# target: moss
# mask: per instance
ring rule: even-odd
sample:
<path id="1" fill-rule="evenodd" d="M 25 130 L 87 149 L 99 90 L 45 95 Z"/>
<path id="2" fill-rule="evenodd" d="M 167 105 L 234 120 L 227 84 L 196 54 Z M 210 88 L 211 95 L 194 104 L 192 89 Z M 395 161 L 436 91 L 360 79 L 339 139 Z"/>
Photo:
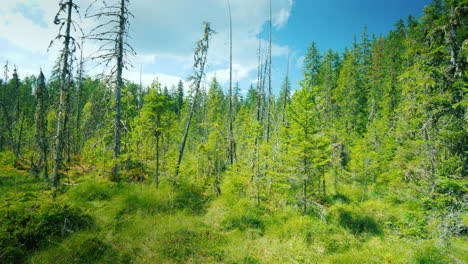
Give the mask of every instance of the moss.
<path id="1" fill-rule="evenodd" d="M 33 251 L 46 245 L 54 239 L 60 239 L 69 235 L 77 231 L 91 227 L 94 223 L 93 219 L 88 215 L 83 213 L 81 209 L 61 202 L 52 201 L 45 196 L 35 193 L 18 193 L 13 196 L 7 195 L 2 197 L 2 204 L 0 204 L 0 238 L 0 262 L 5 263 L 10 263 L 21 262 L 25 256 L 29 255 Z"/>

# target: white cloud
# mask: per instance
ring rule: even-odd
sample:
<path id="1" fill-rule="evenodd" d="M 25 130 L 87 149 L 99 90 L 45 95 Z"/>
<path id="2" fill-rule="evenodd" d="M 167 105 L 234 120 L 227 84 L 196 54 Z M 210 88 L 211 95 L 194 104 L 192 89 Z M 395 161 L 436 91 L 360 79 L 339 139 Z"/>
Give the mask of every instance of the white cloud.
<path id="1" fill-rule="evenodd" d="M 201 37 L 202 30 L 201 25 L 203 21 L 209 21 L 216 32 L 212 39 L 206 72 L 208 78 L 216 74 L 221 83 L 227 83 L 229 76 L 229 15 L 227 7 L 227 0 L 170 0 L 136 0 L 130 2 L 130 9 L 136 17 L 131 21 L 130 40 L 138 55 L 130 60 L 135 67 L 128 72 L 126 78 L 138 82 L 140 78 L 140 66 L 143 70 L 143 84 L 148 85 L 157 76 L 161 82 L 170 86 L 191 74 L 192 55 L 195 42 Z M 12 48 L 7 52 L 0 54 L 0 59 L 18 64 L 19 68 L 34 74 L 42 67 L 50 70 L 55 60 L 60 43 L 48 53 L 45 53 L 50 42 L 57 33 L 58 29 L 52 22 L 58 8 L 58 0 L 7 0 L 7 4 L 0 8 L 0 49 L 7 47 Z M 233 67 L 234 81 L 248 80 L 253 79 L 257 69 L 258 41 L 265 24 L 269 19 L 269 0 L 231 0 L 231 5 L 233 24 Z M 293 4 L 293 0 L 272 0 L 273 24 L 277 30 L 286 24 L 290 16 Z M 272 55 L 279 57 L 286 56 L 290 48 L 273 43 Z M 88 32 L 98 22 L 84 18 L 81 22 L 84 31 Z M 18 8 L 18 3 L 32 8 L 37 21 Z M 76 0 L 83 17 L 90 0 Z M 97 48 L 97 44 L 86 42 L 85 47 L 85 57 Z M 87 69 L 94 73 L 100 72 L 91 65 L 87 65 Z M 266 47 L 267 43 L 262 40 L 262 46 Z M 266 39 L 268 34 L 260 37 Z"/>
<path id="2" fill-rule="evenodd" d="M 126 77 L 131 80 L 133 80 L 139 83 L 140 77 L 143 84 L 146 86 L 152 83 L 152 82 L 157 79 L 164 87 L 164 85 L 168 87 L 169 88 L 172 86 L 176 86 L 180 82 L 178 81 L 183 81 L 184 87 L 188 88 L 188 83 L 184 80 L 177 76 L 165 74 L 157 73 L 153 74 L 149 73 L 144 73 L 140 75 L 140 72 L 136 71 L 127 71 L 126 73 Z"/>

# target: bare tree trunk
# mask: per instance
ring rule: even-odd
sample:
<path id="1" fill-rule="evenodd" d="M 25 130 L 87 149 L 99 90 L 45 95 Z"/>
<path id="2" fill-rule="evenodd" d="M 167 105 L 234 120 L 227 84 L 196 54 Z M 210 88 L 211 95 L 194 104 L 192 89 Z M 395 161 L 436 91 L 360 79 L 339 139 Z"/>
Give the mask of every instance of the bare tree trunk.
<path id="1" fill-rule="evenodd" d="M 20 104 L 21 100 L 21 94 L 19 80 L 16 67 L 15 67 L 13 75 L 13 79 L 15 87 L 15 92 L 16 102 L 14 110 L 14 117 L 13 122 L 15 122 L 18 127 L 19 131 L 16 141 L 12 138 L 16 160 L 19 160 L 20 156 L 21 141 L 23 126 L 23 116 L 21 110 Z"/>
<path id="2" fill-rule="evenodd" d="M 81 152 L 81 130 L 80 132 L 81 124 L 81 106 L 82 102 L 83 84 L 83 48 L 84 42 L 83 44 L 83 39 L 82 37 L 81 44 L 80 64 L 79 73 L 79 79 L 77 95 L 77 107 L 75 130 L 76 128 L 75 135 L 75 154 L 80 154 Z"/>
<path id="3" fill-rule="evenodd" d="M 187 138 L 189 133 L 191 123 L 192 123 L 193 116 L 195 112 L 195 106 L 196 102 L 198 99 L 198 92 L 200 88 L 201 80 L 201 76 L 197 83 L 195 93 L 195 97 L 194 95 L 192 105 L 190 108 L 190 113 L 189 118 L 185 127 L 184 135 L 182 138 L 182 143 L 180 146 L 179 153 L 179 157 L 177 158 L 177 162 L 175 174 L 176 178 L 179 175 L 180 165 L 182 162 L 182 158 L 184 155 L 185 146 L 187 142 Z"/>
<path id="4" fill-rule="evenodd" d="M 123 37 L 125 33 L 125 0 L 121 0 L 119 22 L 119 31 L 117 41 L 117 60 L 116 83 L 116 105 L 114 138 L 114 147 L 113 158 L 115 163 L 111 173 L 115 176 L 119 175 L 120 165 L 118 159 L 120 155 L 121 149 L 121 132 L 122 128 L 121 117 L 121 91 L 123 84 L 122 74 L 123 70 L 123 56 L 124 46 Z"/>
<path id="5" fill-rule="evenodd" d="M 307 205 L 308 201 L 307 196 L 308 195 L 307 192 L 307 180 L 305 177 L 303 180 L 303 205 L 302 212 L 304 216 L 307 212 Z"/>
<path id="6" fill-rule="evenodd" d="M 229 152 L 230 163 L 231 167 L 234 163 L 235 149 L 235 144 L 233 130 L 233 115 L 232 94 L 232 43 L 232 22 L 231 9 L 229 0 L 227 0 L 229 9 L 230 29 L 230 72 L 229 93 L 229 147 L 230 145 Z"/>
<path id="7" fill-rule="evenodd" d="M 177 177 L 180 171 L 180 167 L 182 160 L 188 136 L 195 109 L 196 104 L 198 100 L 198 97 L 202 79 L 204 75 L 204 70 L 206 62 L 209 45 L 209 38 L 213 32 L 208 22 L 204 22 L 204 35 L 203 39 L 197 42 L 197 47 L 195 51 L 195 62 L 194 64 L 195 74 L 192 78 L 195 82 L 195 92 L 191 107 L 189 118 L 187 122 L 181 145 L 179 151 L 178 159 L 176 164 L 175 177 Z M 174 180 L 173 184 L 174 186 L 175 182 Z"/>
<path id="8" fill-rule="evenodd" d="M 160 149 L 159 145 L 160 141 L 160 133 L 161 132 L 157 131 L 156 138 L 156 160 L 155 177 L 155 183 L 158 188 L 159 186 L 159 169 Z"/>
<path id="9" fill-rule="evenodd" d="M 284 91 L 282 111 L 282 124 L 285 124 L 286 120 L 286 110 L 288 97 L 289 91 L 289 70 L 290 56 L 288 52 L 287 68 L 285 82 L 285 91 Z"/>
<path id="10" fill-rule="evenodd" d="M 68 83 L 69 79 L 68 77 L 70 73 L 69 71 L 70 39 L 71 39 L 70 35 L 73 1 L 74 0 L 69 0 L 67 4 L 67 9 L 66 30 L 63 53 L 63 60 L 61 76 L 61 81 L 60 100 L 59 104 L 57 125 L 56 136 L 55 153 L 54 158 L 54 165 L 52 177 L 52 187 L 56 187 L 59 182 L 59 170 L 61 170 L 64 139 L 64 130 L 66 126 L 65 122 L 66 122 L 67 97 L 69 92 L 69 87 L 70 83 Z"/>
<path id="11" fill-rule="evenodd" d="M 270 1 L 270 18 L 269 25 L 270 29 L 269 36 L 269 44 L 268 53 L 269 51 L 268 58 L 268 68 L 269 74 L 268 72 L 269 77 L 268 92 L 267 105 L 268 103 L 267 110 L 267 124 L 266 137 L 266 141 L 268 144 L 270 137 L 270 128 L 271 116 L 272 86 L 272 82 L 271 78 L 272 70 L 271 72 L 272 56 L 272 11 L 271 0 Z"/>
<path id="12" fill-rule="evenodd" d="M 15 154 L 17 160 L 20 158 L 21 154 L 22 137 L 23 133 L 25 118 L 24 113 L 21 113 L 19 123 L 19 129 L 18 134 L 16 147 Z"/>

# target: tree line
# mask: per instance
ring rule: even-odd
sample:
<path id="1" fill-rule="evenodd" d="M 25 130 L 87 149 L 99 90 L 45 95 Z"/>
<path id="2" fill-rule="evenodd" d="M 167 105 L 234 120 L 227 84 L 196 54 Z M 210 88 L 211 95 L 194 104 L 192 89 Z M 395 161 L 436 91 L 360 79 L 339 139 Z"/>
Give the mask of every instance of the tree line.
<path id="1" fill-rule="evenodd" d="M 351 46 L 340 53 L 332 50 L 319 51 L 315 42 L 310 44 L 305 57 L 300 88 L 293 90 L 287 73 L 278 96 L 273 95 L 271 64 L 271 9 L 269 28 L 269 42 L 265 48 L 259 40 L 257 81 L 242 95 L 240 85 L 232 81 L 232 28 L 236 26 L 231 23 L 230 81 L 226 92 L 216 78 L 205 81 L 205 67 L 211 36 L 214 32 L 209 23 L 203 25 L 202 37 L 195 45 L 193 71 L 186 94 L 182 80 L 177 86 L 168 87 L 155 80 L 147 87 L 124 80 L 124 69 L 129 67 L 128 58 L 135 52 L 127 40 L 131 14 L 128 0 L 100 3 L 95 14 L 86 13 L 86 17 L 99 19 L 106 22 L 96 27 L 84 40 L 102 42 L 101 51 L 92 59 L 110 70 L 106 76 L 87 76 L 83 69 L 83 59 L 76 56 L 81 47 L 79 24 L 74 20 L 80 8 L 71 0 L 62 1 L 55 22 L 60 29 L 56 42 L 60 40 L 61 50 L 54 73 L 47 82 L 42 73 L 21 79 L 17 70 L 6 63 L 1 84 L 1 108 L 0 151 L 10 151 L 16 156 L 17 166 L 29 166 L 32 174 L 43 178 L 55 188 L 65 178 L 70 167 L 77 163 L 89 164 L 116 181 L 153 181 L 156 185 L 169 183 L 176 189 L 179 183 L 186 181 L 197 183 L 218 194 L 226 191 L 249 197 L 260 207 L 268 207 L 280 202 L 293 203 L 305 214 L 320 211 L 321 201 L 331 194 L 336 195 L 350 184 L 359 184 L 361 201 L 366 200 L 368 192 L 388 188 L 410 190 L 426 200 L 428 208 L 461 210 L 463 187 L 467 173 L 467 125 L 466 68 L 468 51 L 467 38 L 467 1 L 451 0 L 435 0 L 425 9 L 423 17 L 400 20 L 386 36 L 371 36 L 364 30 L 360 37 L 356 37 Z M 441 213 L 441 217 L 451 218 L 453 214 Z"/>

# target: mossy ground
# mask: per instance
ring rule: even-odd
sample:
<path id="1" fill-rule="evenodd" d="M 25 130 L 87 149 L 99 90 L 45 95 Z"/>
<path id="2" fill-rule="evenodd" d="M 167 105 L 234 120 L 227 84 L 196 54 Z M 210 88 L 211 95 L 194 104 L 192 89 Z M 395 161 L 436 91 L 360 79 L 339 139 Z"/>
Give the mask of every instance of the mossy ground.
<path id="1" fill-rule="evenodd" d="M 353 187 L 339 195 L 329 195 L 323 202 L 326 212 L 325 219 L 312 214 L 303 216 L 294 205 L 282 205 L 275 208 L 258 208 L 254 199 L 224 192 L 221 196 L 189 183 L 180 184 L 174 191 L 169 183 L 164 182 L 158 187 L 149 183 L 114 183 L 92 172 L 71 178 L 74 185 L 63 186 L 56 191 L 46 190 L 46 184 L 21 171 L 4 166 L 0 170 L 2 205 L 0 219 L 6 219 L 5 205 L 30 208 L 36 204 L 39 208 L 52 204 L 74 209 L 65 216 L 59 213 L 38 214 L 23 220 L 31 224 L 40 223 L 47 217 L 55 219 L 48 228 L 28 230 L 28 235 L 37 236 L 37 244 L 24 251 L 25 258 L 10 257 L 12 244 L 0 244 L 1 262 L 12 263 L 19 261 L 29 263 L 459 263 L 468 262 L 466 237 L 450 237 L 445 240 L 431 235 L 433 223 L 421 220 L 424 213 L 413 201 L 397 201 L 388 195 L 370 195 L 368 200 L 356 202 L 353 196 Z M 89 223 L 63 232 L 63 221 L 70 221 L 71 215 L 77 219 L 89 219 Z M 2 221 L 0 233 L 3 237 L 20 232 L 24 226 L 6 226 Z M 35 200 L 25 199 L 29 195 L 36 195 Z"/>

